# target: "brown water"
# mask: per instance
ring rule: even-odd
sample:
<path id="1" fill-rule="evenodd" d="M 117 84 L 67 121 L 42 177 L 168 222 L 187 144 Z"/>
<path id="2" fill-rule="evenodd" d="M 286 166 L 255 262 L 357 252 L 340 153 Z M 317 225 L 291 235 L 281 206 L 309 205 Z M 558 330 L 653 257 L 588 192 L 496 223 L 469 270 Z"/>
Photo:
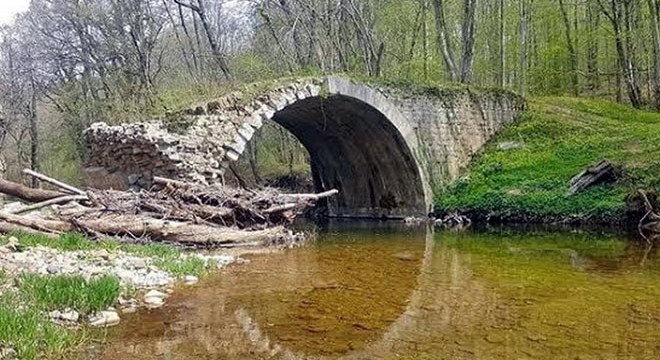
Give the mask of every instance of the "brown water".
<path id="1" fill-rule="evenodd" d="M 536 232 L 500 231 L 432 234 L 425 229 L 389 229 L 372 227 L 333 230 L 320 236 L 319 240 L 305 247 L 272 254 L 251 256 L 251 264 L 232 266 L 191 290 L 177 292 L 164 308 L 125 316 L 121 326 L 108 332 L 104 344 L 89 352 L 88 358 L 120 359 L 660 359 L 660 263 L 654 250 L 648 251 L 617 236 L 588 234 L 580 232 Z"/>

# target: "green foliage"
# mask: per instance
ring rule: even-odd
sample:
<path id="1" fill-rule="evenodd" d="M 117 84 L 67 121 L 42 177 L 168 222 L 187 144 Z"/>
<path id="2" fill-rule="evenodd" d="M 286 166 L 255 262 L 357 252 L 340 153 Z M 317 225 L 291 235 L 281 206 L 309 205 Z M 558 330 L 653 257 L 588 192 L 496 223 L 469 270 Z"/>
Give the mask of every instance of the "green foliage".
<path id="1" fill-rule="evenodd" d="M 57 238 L 51 238 L 40 234 L 22 233 L 12 233 L 11 235 L 15 236 L 18 238 L 21 245 L 29 247 L 33 247 L 39 245 L 52 248 L 66 251 L 85 250 L 90 250 L 104 248 L 103 243 L 99 243 L 91 241 L 83 235 L 78 233 L 66 233 L 61 235 Z"/>
<path id="2" fill-rule="evenodd" d="M 84 314 L 88 314 L 105 309 L 114 304 L 120 293 L 120 284 L 118 278 L 111 276 L 104 276 L 87 280 L 80 276 L 69 276 L 65 275 L 55 276 L 48 276 L 32 274 L 25 274 L 20 279 L 20 290 L 23 295 L 45 310 L 54 310 L 68 308 L 73 308 Z"/>
<path id="3" fill-rule="evenodd" d="M 625 211 L 625 197 L 637 188 L 658 189 L 660 174 L 660 114 L 636 110 L 624 105 L 598 100 L 566 98 L 543 98 L 530 101 L 530 108 L 518 122 L 508 128 L 486 147 L 482 155 L 472 162 L 469 176 L 458 181 L 447 191 L 436 194 L 436 203 L 439 209 L 445 211 L 465 210 L 506 217 L 523 214 L 532 217 L 560 217 L 573 216 L 578 218 L 621 219 Z M 596 186 L 574 196 L 566 196 L 569 180 L 586 167 L 603 158 L 607 158 L 623 168 L 627 176 L 614 184 Z M 524 142 L 524 147 L 506 151 L 498 149 L 498 143 L 506 141 Z"/>
<path id="4" fill-rule="evenodd" d="M 204 261 L 198 258 L 190 258 L 182 259 L 178 257 L 164 257 L 155 261 L 155 266 L 174 275 L 181 277 L 188 275 L 193 275 L 197 276 L 205 273 L 208 269 Z"/>

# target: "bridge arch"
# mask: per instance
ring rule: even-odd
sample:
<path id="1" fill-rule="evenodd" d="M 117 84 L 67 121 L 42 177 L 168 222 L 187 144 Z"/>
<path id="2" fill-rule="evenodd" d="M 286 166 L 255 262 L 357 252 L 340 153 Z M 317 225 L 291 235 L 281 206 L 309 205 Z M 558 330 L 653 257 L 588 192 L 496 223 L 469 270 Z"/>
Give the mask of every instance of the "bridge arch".
<path id="1" fill-rule="evenodd" d="M 204 183 L 219 182 L 232 164 L 241 157 L 247 145 L 266 120 L 272 120 L 283 126 L 299 139 L 311 155 L 312 171 L 318 190 L 336 188 L 342 192 L 338 197 L 327 200 L 328 215 L 340 217 L 398 217 L 427 214 L 432 205 L 432 189 L 440 190 L 459 177 L 471 159 L 498 130 L 515 119 L 524 108 L 524 99 L 503 91 L 442 88 L 431 86 L 374 86 L 339 77 L 279 80 L 274 83 L 246 85 L 245 90 L 231 93 L 215 100 L 145 121 L 114 125 L 94 123 L 84 133 L 86 152 L 84 163 L 86 184 L 98 188 L 149 187 L 153 175 Z"/>
<path id="2" fill-rule="evenodd" d="M 429 210 L 431 203 L 430 191 L 425 185 L 424 175 L 414 155 L 415 145 L 413 128 L 401 113 L 382 96 L 372 89 L 343 79 L 329 78 L 323 85 L 327 93 L 319 94 L 313 89 L 297 93 L 294 101 L 289 93 L 271 94 L 266 102 L 268 106 L 261 114 L 262 118 L 272 120 L 285 128 L 297 138 L 310 154 L 312 175 L 318 192 L 337 188 L 341 192 L 323 204 L 331 217 L 399 217 L 413 215 L 425 215 Z M 252 136 L 242 136 L 248 142 Z M 238 150 L 243 150 L 241 146 L 237 146 Z"/>

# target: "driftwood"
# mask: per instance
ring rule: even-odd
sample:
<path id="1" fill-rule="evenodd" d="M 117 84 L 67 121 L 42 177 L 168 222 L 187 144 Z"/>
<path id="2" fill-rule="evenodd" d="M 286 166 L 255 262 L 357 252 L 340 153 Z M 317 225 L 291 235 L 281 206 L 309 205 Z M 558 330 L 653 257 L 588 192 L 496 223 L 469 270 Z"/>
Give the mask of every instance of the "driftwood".
<path id="1" fill-rule="evenodd" d="M 641 190 L 638 190 L 638 193 L 642 199 L 644 206 L 645 210 L 645 214 L 640 220 L 638 224 L 638 230 L 641 236 L 649 243 L 654 243 L 658 239 L 660 239 L 660 212 L 656 211 L 650 201 L 645 191 Z"/>
<path id="2" fill-rule="evenodd" d="M 611 162 L 607 160 L 600 160 L 598 163 L 587 168 L 571 179 L 568 191 L 568 195 L 573 195 L 589 187 L 607 180 L 614 179 L 615 168 Z"/>
<path id="3" fill-rule="evenodd" d="M 82 195 L 87 195 L 84 191 L 55 179 L 39 173 L 29 169 L 24 169 L 23 172 L 24 173 L 31 176 L 54 185 L 64 190 L 75 194 Z"/>
<path id="4" fill-rule="evenodd" d="M 73 201 L 77 201 L 86 200 L 89 198 L 85 195 L 70 195 L 66 196 L 62 196 L 41 202 L 30 205 L 18 210 L 13 212 L 13 214 L 20 214 L 41 209 L 48 206 L 59 204 L 67 203 Z"/>
<path id="5" fill-rule="evenodd" d="M 60 197 L 68 195 L 61 192 L 42 189 L 35 189 L 16 183 L 6 180 L 0 179 L 0 193 L 2 193 L 19 199 L 28 202 L 40 202 Z"/>
<path id="6" fill-rule="evenodd" d="M 47 176 L 26 169 L 25 173 L 57 186 L 62 192 L 27 188 L 19 184 L 7 181 L 0 182 L 0 192 L 17 197 L 32 204 L 14 213 L 0 211 L 0 232 L 23 231 L 51 236 L 67 232 L 79 231 L 98 238 L 114 236 L 155 241 L 177 242 L 207 246 L 243 246 L 260 243 L 280 243 L 284 237 L 294 237 L 286 228 L 297 215 L 320 199 L 335 195 L 339 192 L 332 190 L 317 194 L 281 194 L 276 190 L 268 188 L 256 191 L 250 191 L 214 186 L 206 186 L 158 177 L 154 179 L 152 190 L 139 192 L 89 189 L 82 190 Z M 41 209 L 53 205 L 59 205 L 54 214 L 37 216 L 21 216 L 20 214 Z"/>

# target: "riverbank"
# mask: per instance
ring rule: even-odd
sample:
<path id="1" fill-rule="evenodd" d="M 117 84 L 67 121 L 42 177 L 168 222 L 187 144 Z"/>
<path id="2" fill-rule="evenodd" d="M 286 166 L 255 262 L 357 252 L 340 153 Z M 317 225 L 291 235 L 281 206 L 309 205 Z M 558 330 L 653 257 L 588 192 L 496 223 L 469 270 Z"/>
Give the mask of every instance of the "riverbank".
<path id="1" fill-rule="evenodd" d="M 236 251 L 188 252 L 178 247 L 158 244 L 136 245 L 122 243 L 118 241 L 92 241 L 81 235 L 67 234 L 54 239 L 46 236 L 27 234 L 15 234 L 0 237 L 0 359 L 31 359 L 66 356 L 91 339 L 91 328 L 117 325 L 125 317 L 143 307 L 152 309 L 163 305 L 170 293 L 180 286 L 194 285 L 200 277 L 230 264 L 243 261 Z"/>
<path id="2" fill-rule="evenodd" d="M 436 191 L 436 213 L 440 215 L 451 212 L 459 212 L 477 221 L 511 223 L 525 223 L 623 224 L 635 216 L 627 204 L 627 198 L 638 189 L 646 189 L 652 192 L 660 189 L 660 114 L 606 101 L 580 98 L 542 98 L 530 100 L 528 109 L 519 121 L 507 128 L 488 144 L 480 155 L 474 159 L 466 175 L 447 189 Z M 570 179 L 600 159 L 608 159 L 621 170 L 616 181 L 594 186 L 572 196 L 567 195 Z"/>

